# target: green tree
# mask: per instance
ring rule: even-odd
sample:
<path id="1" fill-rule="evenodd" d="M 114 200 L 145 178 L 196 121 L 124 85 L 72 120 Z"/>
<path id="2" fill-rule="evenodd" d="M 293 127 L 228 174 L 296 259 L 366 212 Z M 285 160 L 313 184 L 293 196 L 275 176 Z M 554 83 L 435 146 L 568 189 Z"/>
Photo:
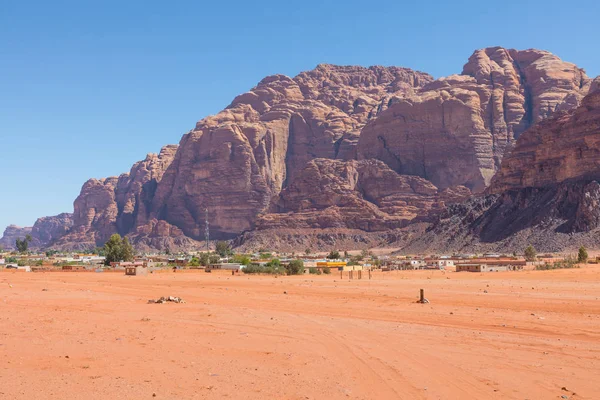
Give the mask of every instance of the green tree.
<path id="1" fill-rule="evenodd" d="M 231 249 L 229 244 L 225 241 L 218 241 L 216 244 L 216 251 L 221 257 L 225 257 L 231 254 Z"/>
<path id="2" fill-rule="evenodd" d="M 132 247 L 127 237 L 120 238 L 122 237 L 118 234 L 113 234 L 105 244 L 104 247 L 105 261 L 105 265 L 110 265 L 111 262 L 132 261 L 134 257 L 134 252 Z"/>
<path id="3" fill-rule="evenodd" d="M 332 250 L 327 257 L 329 259 L 339 259 L 340 257 L 340 253 L 336 250 Z"/>
<path id="4" fill-rule="evenodd" d="M 525 250 L 524 254 L 527 261 L 535 261 L 537 256 L 537 252 L 536 251 L 532 245 L 529 245 Z"/>
<path id="5" fill-rule="evenodd" d="M 209 256 L 209 264 L 216 264 L 220 263 L 220 256 L 217 254 L 212 254 L 210 255 Z"/>
<path id="6" fill-rule="evenodd" d="M 24 239 L 21 239 L 17 238 L 15 242 L 16 247 L 19 252 L 23 253 L 27 252 L 29 244 L 32 240 L 32 239 L 31 235 L 27 234 Z"/>
<path id="7" fill-rule="evenodd" d="M 204 252 L 200 254 L 198 258 L 199 258 L 200 265 L 204 266 L 208 266 L 210 260 L 209 253 L 205 252 Z"/>
<path id="8" fill-rule="evenodd" d="M 122 251 L 121 256 L 123 261 L 133 261 L 134 257 L 134 250 L 127 237 L 122 237 L 121 250 Z"/>
<path id="9" fill-rule="evenodd" d="M 304 264 L 302 260 L 294 260 L 290 261 L 286 268 L 288 275 L 299 275 L 304 273 Z"/>
<path id="10" fill-rule="evenodd" d="M 578 256 L 578 263 L 582 263 L 583 264 L 587 263 L 588 259 L 588 254 L 586 248 L 583 246 L 582 245 L 579 249 Z"/>
<path id="11" fill-rule="evenodd" d="M 194 255 L 188 264 L 189 266 L 196 267 L 200 266 L 200 259 Z"/>
<path id="12" fill-rule="evenodd" d="M 233 256 L 233 261 L 242 265 L 246 266 L 250 264 L 251 260 L 249 256 L 244 254 L 238 254 Z"/>
<path id="13" fill-rule="evenodd" d="M 306 248 L 305 251 L 305 255 L 307 256 L 311 254 L 311 252 L 310 248 Z"/>

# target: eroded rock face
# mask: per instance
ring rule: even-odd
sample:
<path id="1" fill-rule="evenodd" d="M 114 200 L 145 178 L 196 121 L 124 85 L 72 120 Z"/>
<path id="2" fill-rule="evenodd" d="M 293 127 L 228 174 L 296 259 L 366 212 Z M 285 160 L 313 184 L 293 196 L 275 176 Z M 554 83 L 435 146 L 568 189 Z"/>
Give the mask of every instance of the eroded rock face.
<path id="1" fill-rule="evenodd" d="M 465 188 L 458 188 L 454 191 L 445 191 L 443 195 L 431 182 L 416 176 L 398 175 L 380 160 L 346 161 L 323 159 L 317 159 L 310 162 L 297 178 L 272 201 L 271 212 L 260 217 L 257 229 L 262 230 L 268 229 L 315 228 L 324 229 L 335 228 L 354 229 L 370 232 L 399 228 L 418 218 L 424 219 L 444 208 L 444 200 L 457 201 L 468 197 L 471 193 Z"/>
<path id="2" fill-rule="evenodd" d="M 29 234 L 32 239 L 29 245 L 29 249 L 36 249 L 45 248 L 59 238 L 65 235 L 73 225 L 73 215 L 68 213 L 63 213 L 55 216 L 44 217 L 37 219 L 33 226 L 21 228 L 14 225 L 8 226 L 5 230 L 2 238 L 0 238 L 0 244 L 3 248 L 12 250 L 16 248 L 15 243 L 17 238 L 24 239 Z"/>
<path id="3" fill-rule="evenodd" d="M 448 251 L 522 251 L 527 244 L 531 244 L 541 251 L 561 251 L 575 249 L 580 246 L 596 247 L 600 245 L 600 159 L 600 92 L 595 91 L 584 98 L 578 108 L 543 121 L 520 136 L 513 150 L 505 159 L 486 196 L 472 199 L 462 204 L 451 206 L 431 229 L 408 245 L 406 251 L 427 251 L 435 247 Z"/>
<path id="4" fill-rule="evenodd" d="M 0 246 L 7 250 L 12 250 L 16 248 L 15 244 L 17 239 L 24 239 L 26 235 L 31 234 L 32 227 L 21 227 L 14 225 L 9 225 L 4 230 L 2 238 L 0 238 Z"/>
<path id="5" fill-rule="evenodd" d="M 591 81 L 582 70 L 547 52 L 536 50 L 517 51 L 500 48 L 488 48 L 474 53 L 464 67 L 463 74 L 440 79 L 425 86 L 414 95 L 391 99 L 390 106 L 364 128 L 360 137 L 358 151 L 359 158 L 376 158 L 384 161 L 396 172 L 424 177 L 440 188 L 463 185 L 479 193 L 488 186 L 504 155 L 520 134 L 534 124 L 558 112 L 575 108 L 589 90 Z"/>
<path id="6" fill-rule="evenodd" d="M 70 230 L 73 225 L 73 214 L 69 213 L 62 213 L 55 216 L 38 218 L 31 230 L 31 234 L 35 247 L 39 248 L 43 248 L 51 244 L 56 240 L 62 237 Z"/>
<path id="7" fill-rule="evenodd" d="M 369 68 L 320 65 L 315 70 L 301 74 L 293 79 L 280 75 L 265 78 L 257 87 L 235 99 L 227 109 L 216 115 L 200 121 L 194 130 L 184 136 L 174 161 L 159 185 L 153 204 L 153 217 L 166 221 L 181 228 L 187 236 L 198 239 L 204 236 L 205 209 L 209 210 L 208 214 L 212 237 L 227 239 L 254 228 L 257 216 L 268 208 L 271 198 L 292 182 L 310 160 L 317 158 L 348 160 L 355 158 L 358 135 L 365 122 L 377 115 L 378 110 L 384 107 L 389 96 L 408 93 L 433 79 L 429 75 L 402 68 L 373 67 Z"/>
<path id="8" fill-rule="evenodd" d="M 123 174 L 119 177 L 111 177 L 103 179 L 90 179 L 83 186 L 80 194 L 74 202 L 73 225 L 64 236 L 55 241 L 54 246 L 62 248 L 88 249 L 103 245 L 114 232 L 125 235 L 131 232 L 135 226 L 146 224 L 149 219 L 149 206 L 152 202 L 158 183 L 173 159 L 177 149 L 177 145 L 170 145 L 162 148 L 159 154 L 148 154 L 145 160 L 135 163 L 128 174 Z"/>
<path id="9" fill-rule="evenodd" d="M 167 251 L 183 250 L 185 251 L 202 249 L 202 243 L 196 241 L 184 235 L 182 230 L 162 220 L 151 219 L 151 220 L 139 227 L 132 233 L 128 235 L 133 246 L 140 251 L 150 251 L 154 250 Z"/>
<path id="10" fill-rule="evenodd" d="M 575 110 L 543 122 L 534 127 L 521 136 L 511 154 L 505 158 L 501 169 L 495 177 L 489 191 L 491 193 L 501 193 L 511 190 L 529 187 L 545 187 L 569 180 L 594 179 L 600 179 L 600 92 L 596 91 L 584 99 L 581 106 Z"/>

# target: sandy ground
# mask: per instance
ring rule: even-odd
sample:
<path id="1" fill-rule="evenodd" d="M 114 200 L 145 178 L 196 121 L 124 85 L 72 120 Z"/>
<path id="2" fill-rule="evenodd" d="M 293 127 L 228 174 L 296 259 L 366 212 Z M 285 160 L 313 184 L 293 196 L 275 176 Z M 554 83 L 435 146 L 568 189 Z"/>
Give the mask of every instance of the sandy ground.
<path id="1" fill-rule="evenodd" d="M 576 270 L 511 272 L 485 274 L 413 271 L 374 274 L 373 280 L 340 280 L 340 275 L 288 277 L 231 276 L 191 272 L 164 273 L 131 278 L 118 273 L 57 272 L 53 273 L 0 272 L 0 399 L 349 399 L 600 399 L 600 266 L 591 266 Z M 148 299 L 171 295 L 183 297 L 187 304 L 147 304 Z M 424 288 L 430 305 L 415 304 L 419 288 Z"/>

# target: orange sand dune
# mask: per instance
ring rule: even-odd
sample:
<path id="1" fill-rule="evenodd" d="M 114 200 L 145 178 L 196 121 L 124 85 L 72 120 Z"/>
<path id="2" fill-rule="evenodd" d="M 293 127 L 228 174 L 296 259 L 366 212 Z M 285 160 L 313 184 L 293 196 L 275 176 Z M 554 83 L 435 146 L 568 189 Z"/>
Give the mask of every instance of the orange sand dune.
<path id="1" fill-rule="evenodd" d="M 571 270 L 493 273 L 482 274 L 418 271 L 375 273 L 372 280 L 340 280 L 339 273 L 328 276 L 272 277 L 212 275 L 201 272 L 152 274 L 133 278 L 115 273 L 42 273 L 0 272 L 0 399 L 359 399 L 562 399 L 600 399 L 600 266 Z M 147 300 L 169 295 L 183 297 L 187 304 L 147 304 Z M 430 304 L 415 304 L 419 289 L 423 287 Z"/>

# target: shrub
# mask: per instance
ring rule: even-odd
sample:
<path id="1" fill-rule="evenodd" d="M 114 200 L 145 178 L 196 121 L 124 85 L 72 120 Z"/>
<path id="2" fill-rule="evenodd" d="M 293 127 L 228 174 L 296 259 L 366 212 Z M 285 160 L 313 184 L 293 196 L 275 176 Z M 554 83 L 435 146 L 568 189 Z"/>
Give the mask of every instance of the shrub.
<path id="1" fill-rule="evenodd" d="M 233 261 L 242 265 L 244 265 L 246 266 L 250 264 L 251 260 L 249 256 L 244 254 L 237 254 L 233 256 Z"/>
<path id="2" fill-rule="evenodd" d="M 322 274 L 331 274 L 331 272 L 330 268 L 323 268 L 322 272 L 324 273 Z"/>
<path id="3" fill-rule="evenodd" d="M 536 251 L 532 245 L 530 245 L 525 249 L 524 254 L 527 262 L 528 261 L 535 261 L 537 256 L 537 252 Z"/>
<path id="4" fill-rule="evenodd" d="M 579 247 L 578 258 L 577 262 L 585 264 L 588 260 L 588 254 L 586 248 L 583 246 Z"/>
<path id="5" fill-rule="evenodd" d="M 299 275 L 304 273 L 304 264 L 302 260 L 292 260 L 288 265 L 286 269 L 287 269 L 288 276 L 289 275 Z"/>
<path id="6" fill-rule="evenodd" d="M 317 274 L 317 275 L 321 274 L 321 272 L 318 268 L 314 267 L 310 267 L 309 270 L 309 274 Z"/>
<path id="7" fill-rule="evenodd" d="M 558 261 L 551 263 L 546 263 L 543 265 L 536 266 L 536 270 L 545 270 L 564 269 L 579 268 L 577 261 L 573 256 L 569 256 L 562 261 Z"/>
<path id="8" fill-rule="evenodd" d="M 339 259 L 340 257 L 340 253 L 336 250 L 332 250 L 327 257 L 329 259 Z"/>

